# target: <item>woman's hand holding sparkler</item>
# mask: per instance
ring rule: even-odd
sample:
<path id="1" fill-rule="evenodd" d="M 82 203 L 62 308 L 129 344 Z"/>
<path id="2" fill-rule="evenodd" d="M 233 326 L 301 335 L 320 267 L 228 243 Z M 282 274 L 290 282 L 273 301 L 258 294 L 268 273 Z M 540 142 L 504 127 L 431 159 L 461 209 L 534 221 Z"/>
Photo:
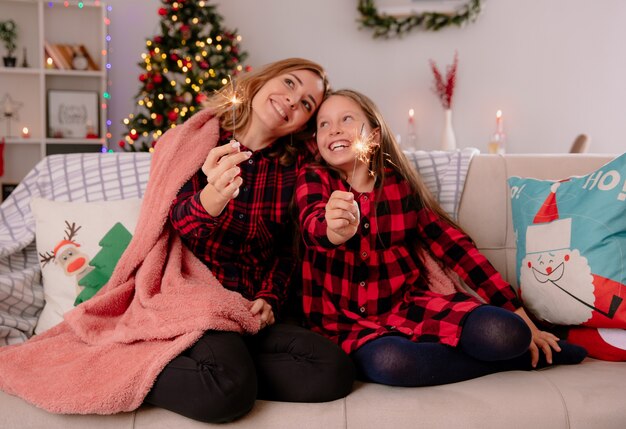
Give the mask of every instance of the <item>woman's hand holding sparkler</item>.
<path id="1" fill-rule="evenodd" d="M 206 174 L 208 183 L 202 191 L 200 197 L 202 205 L 211 216 L 217 216 L 220 214 L 231 199 L 236 198 L 239 193 L 239 189 L 243 182 L 238 164 L 250 158 L 252 153 L 248 151 L 241 153 L 239 142 L 232 140 L 230 144 L 226 144 L 212 149 L 209 153 L 202 167 L 202 171 Z"/>
<path id="2" fill-rule="evenodd" d="M 360 213 L 358 205 L 354 199 L 354 195 L 350 192 L 338 191 L 333 191 L 325 208 L 325 218 L 327 225 L 327 237 L 334 245 L 341 245 L 347 241 L 356 234 L 360 220 Z"/>

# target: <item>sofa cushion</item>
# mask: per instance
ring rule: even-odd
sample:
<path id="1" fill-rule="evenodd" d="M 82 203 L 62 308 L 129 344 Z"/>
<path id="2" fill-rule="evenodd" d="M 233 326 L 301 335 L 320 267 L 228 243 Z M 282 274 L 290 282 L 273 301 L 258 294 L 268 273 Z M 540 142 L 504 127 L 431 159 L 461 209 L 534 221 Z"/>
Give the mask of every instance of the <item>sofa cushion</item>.
<path id="1" fill-rule="evenodd" d="M 83 202 L 65 202 L 53 201 L 40 198 L 33 198 L 31 205 L 36 227 L 36 243 L 42 269 L 45 304 L 34 332 L 39 334 L 60 322 L 64 313 L 93 296 L 106 282 L 112 273 L 113 269 L 129 242 L 136 225 L 141 203 L 141 199 L 136 199 L 87 203 Z"/>
<path id="2" fill-rule="evenodd" d="M 555 181 L 516 177 L 509 178 L 513 223 L 517 246 L 516 266 L 520 292 L 526 306 L 537 317 L 548 322 L 564 325 L 581 325 L 597 328 L 626 328 L 626 266 L 626 153 L 585 176 L 568 177 Z"/>
<path id="3" fill-rule="evenodd" d="M 471 161 L 480 151 L 475 148 L 466 148 L 453 151 L 426 151 L 422 150 L 404 151 L 411 164 L 416 170 L 425 185 L 446 212 L 454 219 L 458 218 L 461 197 L 463 193 L 466 178 Z"/>

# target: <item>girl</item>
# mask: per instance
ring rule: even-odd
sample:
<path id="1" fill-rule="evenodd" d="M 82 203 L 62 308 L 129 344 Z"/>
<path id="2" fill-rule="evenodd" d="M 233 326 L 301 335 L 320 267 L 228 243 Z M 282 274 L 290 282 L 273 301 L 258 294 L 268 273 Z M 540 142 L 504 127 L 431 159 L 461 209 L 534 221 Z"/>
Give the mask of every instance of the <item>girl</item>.
<path id="1" fill-rule="evenodd" d="M 210 151 L 201 169 L 182 187 L 170 210 L 170 222 L 194 254 L 209 267 L 221 284 L 252 301 L 251 313 L 260 315 L 262 332 L 251 337 L 231 332 L 209 331 L 192 347 L 169 363 L 158 378 L 145 401 L 201 421 L 218 422 L 233 420 L 249 411 L 257 397 L 269 400 L 312 402 L 329 401 L 345 396 L 351 389 L 354 370 L 348 356 L 324 337 L 297 326 L 275 324 L 295 267 L 291 249 L 293 233 L 289 221 L 289 208 L 298 171 L 308 152 L 302 137 L 314 127 L 312 120 L 326 93 L 328 85 L 324 71 L 319 65 L 307 60 L 295 58 L 276 62 L 257 71 L 244 75 L 237 80 L 237 95 L 242 101 L 233 113 L 231 104 L 223 102 L 232 98 L 232 89 L 227 87 L 207 101 L 208 106 L 219 120 L 221 131 L 217 146 Z M 238 141 L 231 140 L 234 132 Z"/>
<path id="2" fill-rule="evenodd" d="M 440 208 L 400 150 L 374 103 L 364 95 L 348 90 L 333 92 L 325 101 L 317 114 L 317 142 L 323 166 L 304 168 L 298 176 L 296 196 L 300 227 L 305 245 L 303 268 L 303 308 L 312 329 L 328 337 L 351 355 L 361 376 L 367 380 L 390 385 L 421 386 L 456 382 L 503 370 L 537 367 L 538 363 L 578 363 L 585 357 L 585 350 L 565 343 L 550 333 L 539 330 L 527 316 L 513 288 L 507 284 L 456 223 Z M 453 285 L 450 269 L 467 283 L 479 297 Z M 355 147 L 358 141 L 367 141 L 368 156 L 356 156 Z"/>

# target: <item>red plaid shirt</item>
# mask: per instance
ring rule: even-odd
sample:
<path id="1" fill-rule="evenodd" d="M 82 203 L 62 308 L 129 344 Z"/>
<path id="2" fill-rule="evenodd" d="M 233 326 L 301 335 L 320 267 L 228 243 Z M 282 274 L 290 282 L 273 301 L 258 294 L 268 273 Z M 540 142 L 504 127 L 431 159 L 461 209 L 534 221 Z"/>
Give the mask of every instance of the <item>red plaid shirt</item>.
<path id="1" fill-rule="evenodd" d="M 371 193 L 354 193 L 360 208 L 361 218 L 358 233 L 341 246 L 334 246 L 326 236 L 325 205 L 334 190 L 348 191 L 349 185 L 334 172 L 324 168 L 304 168 L 298 176 L 296 195 L 300 226 L 306 247 L 303 265 L 303 309 L 312 329 L 328 337 L 350 354 L 368 341 L 384 335 L 402 335 L 414 341 L 435 342 L 456 346 L 460 334 L 462 320 L 467 313 L 481 304 L 478 299 L 468 294 L 459 292 L 447 295 L 431 292 L 421 271 L 415 247 L 407 244 L 423 241 L 430 249 L 432 254 L 453 270 L 488 303 L 512 310 L 522 306 L 514 290 L 476 248 L 468 237 L 442 220 L 431 210 L 418 206 L 407 182 L 390 170 L 380 194 L 378 187 Z M 380 195 L 380 201 L 375 201 L 376 195 Z"/>
<path id="2" fill-rule="evenodd" d="M 299 167 L 302 163 L 301 158 L 292 166 L 281 166 L 278 157 L 269 157 L 270 147 L 254 152 L 250 159 L 240 164 L 243 183 L 236 199 L 231 200 L 219 216 L 213 217 L 207 213 L 200 201 L 200 192 L 207 183 L 206 175 L 200 170 L 182 187 L 170 210 L 170 221 L 181 236 L 183 241 L 211 270 L 216 277 L 226 288 L 237 291 L 250 300 L 263 298 L 271 305 L 276 313 L 285 298 L 286 288 L 293 274 L 296 264 L 293 254 L 293 228 L 289 210 Z M 229 141 L 231 135 L 223 133 L 218 144 L 223 144 Z M 241 151 L 248 150 L 242 144 Z"/>

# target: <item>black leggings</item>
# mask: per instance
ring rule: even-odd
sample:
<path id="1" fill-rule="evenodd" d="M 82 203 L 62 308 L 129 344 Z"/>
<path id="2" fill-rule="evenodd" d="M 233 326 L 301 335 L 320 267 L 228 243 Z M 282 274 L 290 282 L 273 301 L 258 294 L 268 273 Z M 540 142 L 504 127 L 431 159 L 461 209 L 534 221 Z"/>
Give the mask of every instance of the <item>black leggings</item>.
<path id="1" fill-rule="evenodd" d="M 417 343 L 400 336 L 384 336 L 369 342 L 351 354 L 361 378 L 383 384 L 401 386 L 425 386 L 445 384 L 466 380 L 497 372 L 512 370 L 532 370 L 529 348 L 532 333 L 522 318 L 511 312 L 494 306 L 484 305 L 470 312 L 465 319 L 458 346 L 452 347 L 437 343 Z M 584 348 L 559 341 L 562 350 L 559 354 L 553 350 L 553 364 L 572 364 L 581 362 L 587 354 Z M 538 367 L 546 366 L 545 358 L 540 350 L 540 361 Z"/>
<path id="2" fill-rule="evenodd" d="M 245 336 L 230 332 L 208 331 L 191 347 L 171 361 L 163 370 L 145 399 L 145 403 L 167 409 L 196 420 L 214 423 L 231 421 L 246 414 L 253 406 L 256 398 L 260 399 L 293 402 L 323 402 L 342 398 L 350 392 L 354 378 L 354 367 L 349 357 L 338 347 L 322 336 L 295 325 L 276 324 L 264 329 L 255 336 Z"/>

